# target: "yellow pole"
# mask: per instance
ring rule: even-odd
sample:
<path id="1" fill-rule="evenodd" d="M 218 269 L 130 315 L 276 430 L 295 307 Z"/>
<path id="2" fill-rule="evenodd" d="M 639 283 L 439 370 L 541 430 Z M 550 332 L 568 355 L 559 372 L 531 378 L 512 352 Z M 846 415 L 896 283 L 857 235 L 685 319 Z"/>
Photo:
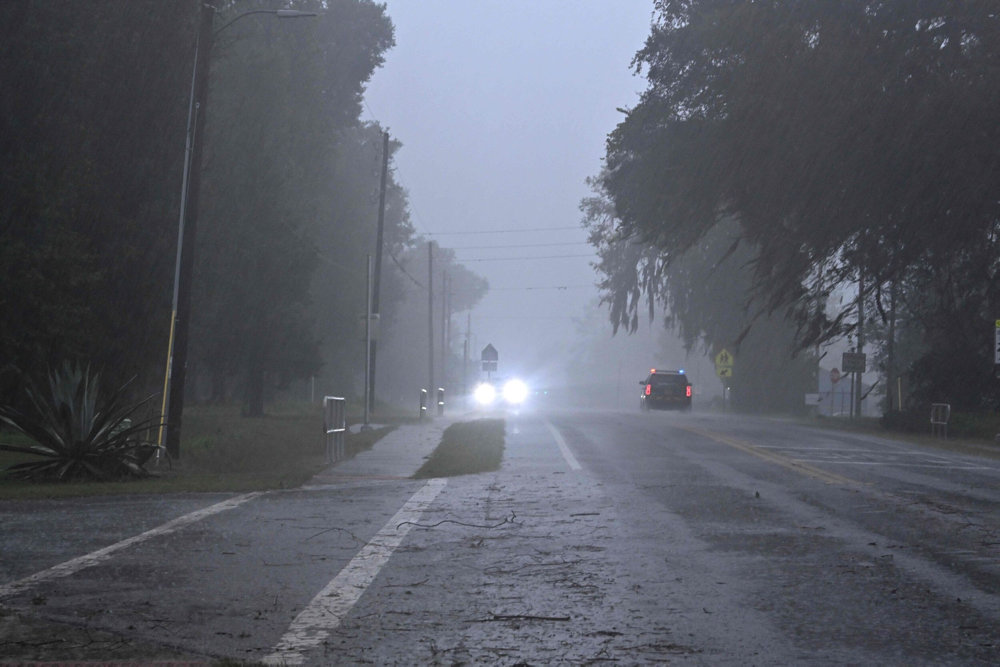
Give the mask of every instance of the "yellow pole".
<path id="1" fill-rule="evenodd" d="M 171 373 L 174 341 L 174 337 L 176 318 L 177 313 L 176 309 L 172 311 L 171 324 L 169 336 L 167 362 L 164 383 L 163 398 L 161 408 L 161 422 L 159 428 L 158 441 L 158 445 L 164 446 L 164 431 L 169 399 L 169 386 Z"/>

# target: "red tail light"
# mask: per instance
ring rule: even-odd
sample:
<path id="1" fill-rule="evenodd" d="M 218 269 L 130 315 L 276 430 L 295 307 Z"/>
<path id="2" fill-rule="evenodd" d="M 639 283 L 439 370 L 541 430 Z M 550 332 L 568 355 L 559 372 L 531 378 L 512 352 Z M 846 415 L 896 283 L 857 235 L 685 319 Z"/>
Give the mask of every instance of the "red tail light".
<path id="1" fill-rule="evenodd" d="M 647 396 L 651 395 L 651 384 L 646 384 L 645 391 L 645 395 Z"/>
<path id="2" fill-rule="evenodd" d="M 686 397 L 690 398 L 691 396 L 692 398 L 692 386 L 688 385 L 686 388 Z"/>

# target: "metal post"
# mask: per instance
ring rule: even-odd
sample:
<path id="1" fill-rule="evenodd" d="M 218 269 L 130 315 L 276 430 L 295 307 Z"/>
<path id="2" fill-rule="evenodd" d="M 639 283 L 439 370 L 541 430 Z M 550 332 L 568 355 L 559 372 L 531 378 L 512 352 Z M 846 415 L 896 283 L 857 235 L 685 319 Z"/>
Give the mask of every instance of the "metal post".
<path id="1" fill-rule="evenodd" d="M 444 397 L 444 388 L 439 387 L 437 390 L 437 416 L 444 416 L 444 408 L 445 404 Z"/>
<path id="2" fill-rule="evenodd" d="M 372 354 L 372 339 L 371 335 L 372 313 L 372 256 L 368 254 L 366 264 L 366 292 L 365 341 L 365 377 L 364 400 L 364 427 L 368 427 L 370 423 L 371 391 L 372 376 L 371 372 Z"/>
<path id="3" fill-rule="evenodd" d="M 424 419 L 427 409 L 427 403 L 428 393 L 426 389 L 420 389 L 420 395 L 419 418 L 421 421 Z"/>
<path id="4" fill-rule="evenodd" d="M 324 429 L 326 440 L 326 457 L 327 463 L 334 463 L 346 457 L 346 400 L 342 397 L 332 397 L 328 396 L 323 398 Z"/>

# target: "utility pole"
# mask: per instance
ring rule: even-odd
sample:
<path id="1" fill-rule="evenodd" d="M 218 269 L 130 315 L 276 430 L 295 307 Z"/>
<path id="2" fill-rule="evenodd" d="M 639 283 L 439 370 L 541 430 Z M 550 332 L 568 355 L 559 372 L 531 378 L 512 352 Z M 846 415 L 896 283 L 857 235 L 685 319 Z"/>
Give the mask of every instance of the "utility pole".
<path id="1" fill-rule="evenodd" d="M 449 296 L 448 292 L 449 282 L 449 276 L 447 271 L 444 271 L 442 276 L 441 299 L 441 372 L 441 386 L 446 386 L 448 383 L 448 358 L 450 329 Z"/>
<path id="2" fill-rule="evenodd" d="M 187 143 L 189 160 L 185 167 L 185 181 L 182 185 L 181 229 L 177 253 L 173 319 L 169 347 L 168 389 L 164 398 L 164 412 L 166 424 L 166 451 L 171 458 L 180 459 L 180 438 L 185 386 L 191 309 L 191 288 L 193 271 L 201 175 L 201 167 L 204 141 L 197 135 L 204 130 L 207 104 L 209 64 L 212 46 L 215 8 L 203 2 L 200 12 L 201 21 L 197 43 L 192 87 L 191 110 L 194 116 L 189 121 Z"/>
<path id="3" fill-rule="evenodd" d="M 864 278 L 863 269 L 859 269 L 858 302 L 858 329 L 857 350 L 859 354 L 864 354 L 864 326 L 865 322 L 864 305 Z M 855 403 L 855 413 L 858 419 L 862 417 L 862 408 L 863 374 L 856 371 L 854 381 L 856 384 L 856 389 L 854 393 Z"/>
<path id="4" fill-rule="evenodd" d="M 385 207 L 389 153 L 389 131 L 383 131 L 382 166 L 380 184 L 374 274 L 372 292 L 372 312 L 377 319 L 380 311 L 380 302 L 379 298 L 384 232 Z M 368 411 L 374 410 L 377 340 L 372 340 L 369 355 L 368 384 L 370 389 Z"/>
<path id="5" fill-rule="evenodd" d="M 434 306 L 433 271 L 433 252 L 434 242 L 429 240 L 428 245 L 428 338 L 429 346 L 428 350 L 429 358 L 429 382 L 428 389 L 429 395 L 434 395 L 435 388 L 434 379 L 434 349 L 435 345 L 434 334 Z"/>
<path id="6" fill-rule="evenodd" d="M 470 345 L 471 325 L 471 310 L 467 315 L 467 325 L 464 344 L 462 378 L 462 386 L 463 396 L 468 397 L 468 374 Z"/>
<path id="7" fill-rule="evenodd" d="M 897 391 L 896 385 L 895 368 L 896 306 L 898 291 L 898 280 L 894 278 L 890 290 L 890 310 L 888 328 L 886 385 L 887 411 L 893 411 L 898 395 L 893 393 Z"/>
<path id="8" fill-rule="evenodd" d="M 364 393 L 365 401 L 363 429 L 370 428 L 371 381 L 372 377 L 371 371 L 372 353 L 372 299 L 373 295 L 372 288 L 372 256 L 368 255 L 366 259 L 366 282 L 365 347 L 365 389 Z"/>
<path id="9" fill-rule="evenodd" d="M 213 6 L 203 2 L 200 11 L 200 26 L 195 48 L 195 59 L 190 95 L 182 181 L 172 315 L 168 345 L 168 359 L 165 377 L 161 415 L 166 427 L 161 426 L 159 444 L 165 445 L 168 455 L 176 459 L 180 457 L 180 437 L 185 387 L 191 307 L 191 291 L 200 189 L 201 167 L 204 142 L 200 136 L 204 131 L 208 94 L 209 65 L 214 37 L 235 22 L 247 16 L 257 14 L 270 14 L 280 19 L 306 17 L 316 17 L 316 13 L 287 9 L 259 9 L 242 12 L 217 30 L 213 30 L 215 11 Z"/>

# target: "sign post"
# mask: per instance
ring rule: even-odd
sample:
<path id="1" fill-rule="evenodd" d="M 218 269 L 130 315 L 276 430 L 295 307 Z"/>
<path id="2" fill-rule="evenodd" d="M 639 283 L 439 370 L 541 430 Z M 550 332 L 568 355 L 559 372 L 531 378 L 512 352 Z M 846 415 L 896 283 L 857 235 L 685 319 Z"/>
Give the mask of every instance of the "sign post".
<path id="1" fill-rule="evenodd" d="M 866 371 L 866 354 L 861 352 L 844 352 L 842 355 L 842 368 L 843 372 L 853 374 L 852 387 L 851 391 L 852 395 L 852 417 L 861 417 L 861 406 L 863 386 L 862 376 Z"/>
<path id="2" fill-rule="evenodd" d="M 734 356 L 727 349 L 723 348 L 714 358 L 717 376 L 723 381 L 723 406 L 725 410 L 729 399 L 728 395 L 729 391 L 729 383 L 733 375 Z"/>
<path id="3" fill-rule="evenodd" d="M 995 353 L 995 358 L 994 362 L 995 368 L 995 375 L 1000 378 L 1000 319 L 995 320 L 995 343 L 994 347 Z"/>
<path id="4" fill-rule="evenodd" d="M 487 377 L 489 378 L 489 373 L 497 371 L 498 365 L 498 352 L 492 344 L 487 344 L 487 346 L 483 349 L 481 354 L 482 370 L 487 373 Z"/>

